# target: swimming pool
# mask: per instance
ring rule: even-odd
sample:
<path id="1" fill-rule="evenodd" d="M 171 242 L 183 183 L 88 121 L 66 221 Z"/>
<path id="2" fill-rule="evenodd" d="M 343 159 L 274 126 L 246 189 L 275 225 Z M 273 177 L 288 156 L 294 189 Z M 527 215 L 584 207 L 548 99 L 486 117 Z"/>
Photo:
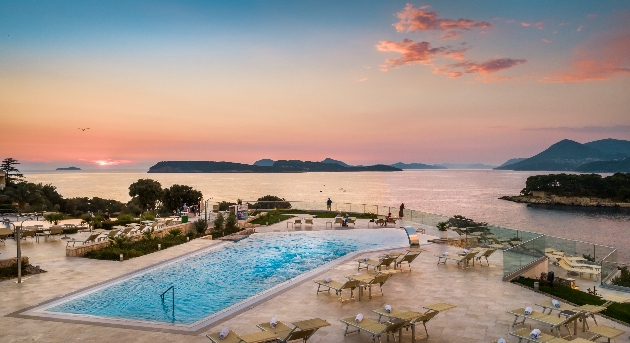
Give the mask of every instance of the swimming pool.
<path id="1" fill-rule="evenodd" d="M 167 324 L 179 326 L 191 326 L 213 315 L 224 311 L 256 295 L 283 284 L 351 253 L 368 250 L 402 247 L 408 242 L 404 230 L 386 229 L 375 230 L 324 231 L 256 234 L 237 243 L 228 243 L 220 248 L 209 248 L 79 293 L 50 303 L 36 311 L 40 313 L 67 315 L 78 318 L 104 318 Z M 171 286 L 175 286 L 175 303 L 173 312 L 171 293 L 167 293 L 163 303 L 160 294 Z"/>

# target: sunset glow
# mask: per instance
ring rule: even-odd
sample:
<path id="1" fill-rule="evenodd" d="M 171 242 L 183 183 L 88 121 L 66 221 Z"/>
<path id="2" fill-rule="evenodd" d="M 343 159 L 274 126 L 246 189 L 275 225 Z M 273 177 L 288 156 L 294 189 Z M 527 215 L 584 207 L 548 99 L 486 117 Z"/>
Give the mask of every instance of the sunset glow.
<path id="1" fill-rule="evenodd" d="M 489 2 L 482 6 L 472 2 L 290 2 L 156 2 L 135 4 L 126 2 L 19 2 L 3 2 L 0 20 L 0 110 L 3 126 L 0 155 L 18 159 L 26 165 L 105 167 L 142 167 L 164 160 L 218 160 L 251 163 L 261 158 L 319 160 L 330 157 L 354 164 L 407 162 L 500 164 L 512 157 L 530 157 L 563 138 L 584 142 L 606 138 L 630 139 L 630 117 L 630 2 L 595 2 L 579 1 L 528 3 Z"/>

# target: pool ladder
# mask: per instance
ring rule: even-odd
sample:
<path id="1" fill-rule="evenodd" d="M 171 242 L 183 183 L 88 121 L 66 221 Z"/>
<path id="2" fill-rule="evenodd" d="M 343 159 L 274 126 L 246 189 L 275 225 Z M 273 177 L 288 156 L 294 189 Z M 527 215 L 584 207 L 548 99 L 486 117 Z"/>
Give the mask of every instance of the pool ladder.
<path id="1" fill-rule="evenodd" d="M 175 290 L 174 285 L 171 285 L 168 289 L 161 294 L 161 299 L 163 304 L 165 300 L 165 295 L 168 291 L 172 290 L 172 308 L 173 318 L 174 316 L 174 310 L 175 294 Z"/>

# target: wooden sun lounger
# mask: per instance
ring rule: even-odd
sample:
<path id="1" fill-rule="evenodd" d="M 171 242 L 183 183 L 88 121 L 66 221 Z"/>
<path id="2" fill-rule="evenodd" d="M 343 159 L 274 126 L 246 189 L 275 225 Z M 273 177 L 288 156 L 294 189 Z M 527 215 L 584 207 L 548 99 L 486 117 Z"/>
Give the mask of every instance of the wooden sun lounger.
<path id="1" fill-rule="evenodd" d="M 403 327 L 409 323 L 409 321 L 401 321 L 394 323 L 389 322 L 384 324 L 367 318 L 365 318 L 359 323 L 355 322 L 355 317 L 349 317 L 345 318 L 339 320 L 343 323 L 347 325 L 344 333 L 344 337 L 348 334 L 356 332 L 365 331 L 372 335 L 372 340 L 376 340 L 378 338 L 378 342 L 382 342 L 380 337 L 384 334 L 388 336 L 391 334 L 395 341 L 395 333 L 399 331 L 399 338 L 401 335 L 401 331 Z M 358 330 L 351 331 L 347 331 L 351 326 L 356 328 Z"/>
<path id="2" fill-rule="evenodd" d="M 585 274 L 589 275 L 589 278 L 593 276 L 594 275 L 597 277 L 600 273 L 601 272 L 588 268 L 575 268 L 570 266 L 562 259 L 558 260 L 558 265 L 566 271 L 567 271 L 567 275 L 571 275 L 569 274 L 574 273 L 581 275 L 579 276 L 582 277 L 584 273 Z"/>
<path id="3" fill-rule="evenodd" d="M 548 300 L 535 304 L 538 306 L 542 307 L 543 309 L 542 313 L 545 314 L 545 310 L 549 310 L 549 315 L 551 315 L 554 310 L 558 311 L 573 310 L 575 306 L 573 306 L 559 302 L 560 306 L 561 307 L 555 307 L 551 301 L 552 300 Z"/>
<path id="4" fill-rule="evenodd" d="M 611 339 L 613 339 L 625 333 L 624 332 L 624 331 L 608 326 L 604 325 L 598 325 L 591 328 L 589 328 L 589 332 L 594 334 L 596 335 L 591 338 L 590 337 L 590 341 L 593 341 L 598 338 L 602 337 L 607 338 L 608 342 L 610 343 Z"/>
<path id="5" fill-rule="evenodd" d="M 339 297 L 343 305 L 346 300 L 347 301 L 355 300 L 353 294 L 355 288 L 359 286 L 360 281 L 356 280 L 351 280 L 344 283 L 332 280 L 326 284 L 325 280 L 314 280 L 314 282 L 318 284 L 317 295 L 321 292 L 326 292 L 324 291 L 330 292 L 330 289 L 334 289 L 336 293 Z M 342 291 L 347 289 L 350 290 L 350 298 L 344 300 L 342 296 Z M 320 290 L 321 286 L 327 287 L 327 290 Z"/>
<path id="6" fill-rule="evenodd" d="M 419 256 L 422 251 L 423 250 L 418 250 L 414 251 L 409 251 L 404 255 L 398 257 L 395 261 L 395 269 L 398 265 L 399 266 L 402 272 L 402 263 L 408 263 L 409 270 L 411 271 L 411 262 L 412 262 Z"/>
<path id="7" fill-rule="evenodd" d="M 481 266 L 483 265 L 481 259 L 484 258 L 485 258 L 488 266 L 489 266 L 489 262 L 488 257 L 492 255 L 496 250 L 497 249 L 489 249 L 491 250 L 486 250 L 483 254 L 475 257 L 479 262 L 479 263 Z"/>
<path id="8" fill-rule="evenodd" d="M 73 247 L 77 243 L 85 244 L 89 243 L 93 243 L 97 241 L 96 240 L 100 235 L 100 233 L 94 233 L 96 234 L 91 234 L 87 239 L 83 241 L 77 240 L 71 240 L 67 241 L 67 247 L 70 246 L 71 243 Z"/>
<path id="9" fill-rule="evenodd" d="M 401 320 L 410 322 L 405 327 L 411 327 L 412 331 L 412 342 L 415 342 L 415 325 L 418 323 L 422 323 L 425 329 L 425 332 L 428 338 L 428 332 L 425 324 L 429 321 L 439 313 L 438 311 L 430 311 L 426 313 L 422 313 L 411 311 L 407 311 L 399 310 L 392 308 L 389 313 L 383 308 L 378 309 L 372 311 L 379 315 L 378 322 L 380 322 L 381 318 L 384 316 L 395 319 Z"/>
<path id="10" fill-rule="evenodd" d="M 546 343 L 558 343 L 569 342 L 567 340 L 547 334 L 541 332 L 540 337 L 535 339 L 530 337 L 530 334 L 533 329 L 529 328 L 523 328 L 509 333 L 509 335 L 519 338 L 519 343 L 523 340 L 527 342 Z"/>
<path id="11" fill-rule="evenodd" d="M 285 343 L 285 342 L 297 340 L 301 340 L 305 343 L 318 329 L 331 325 L 327 322 L 319 318 L 310 319 L 293 323 L 294 329 L 279 321 L 278 321 L 275 328 L 271 328 L 270 323 L 262 323 L 257 325 L 257 327 L 264 331 L 269 331 L 275 333 L 278 337 L 278 341 Z"/>
<path id="12" fill-rule="evenodd" d="M 277 341 L 277 335 L 272 332 L 267 331 L 263 331 L 255 333 L 244 335 L 239 335 L 230 329 L 228 336 L 224 339 L 220 339 L 219 336 L 220 332 L 206 335 L 213 343 L 257 343 L 272 342 Z"/>
<path id="13" fill-rule="evenodd" d="M 548 325 L 552 333 L 554 329 L 555 329 L 559 338 L 560 336 L 560 327 L 565 326 L 569 332 L 571 336 L 571 332 L 568 326 L 570 322 L 571 323 L 577 320 L 584 315 L 584 312 L 578 311 L 573 315 L 565 318 L 561 318 L 557 316 L 544 314 L 540 312 L 532 311 L 532 313 L 528 315 L 524 315 L 524 307 L 513 310 L 507 312 L 516 316 L 515 317 L 512 327 L 518 324 L 524 324 L 526 319 L 530 319 Z M 519 318 L 522 318 L 523 321 L 517 322 Z"/>
<path id="14" fill-rule="evenodd" d="M 455 255 L 434 255 L 439 258 L 438 259 L 438 264 L 442 263 L 445 264 L 449 260 L 457 261 L 458 265 L 462 265 L 462 269 L 469 265 L 469 263 L 472 259 L 474 264 L 474 260 L 473 260 L 477 253 L 476 251 L 473 251 L 463 256 Z"/>
<path id="15" fill-rule="evenodd" d="M 385 257 L 381 259 L 377 260 L 368 259 L 367 261 L 363 259 L 356 260 L 359 264 L 357 271 L 358 270 L 362 269 L 361 264 L 365 264 L 365 267 L 362 268 L 368 270 L 370 266 L 374 268 L 374 270 L 381 270 L 381 266 L 385 266 L 387 269 L 391 263 L 395 261 L 397 256 L 391 256 L 389 257 Z"/>
<path id="16" fill-rule="evenodd" d="M 9 235 L 13 234 L 14 233 L 12 229 L 10 228 L 0 228 L 0 242 L 4 243 Z"/>

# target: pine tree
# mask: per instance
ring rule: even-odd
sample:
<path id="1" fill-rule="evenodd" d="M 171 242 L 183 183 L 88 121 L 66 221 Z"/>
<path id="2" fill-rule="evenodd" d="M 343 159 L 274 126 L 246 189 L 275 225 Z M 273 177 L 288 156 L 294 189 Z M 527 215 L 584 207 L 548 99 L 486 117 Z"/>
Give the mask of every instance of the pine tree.
<path id="1" fill-rule="evenodd" d="M 24 177 L 15 166 L 16 165 L 20 164 L 18 161 L 12 158 L 5 158 L 0 165 L 0 170 L 6 171 L 6 178 L 7 186 L 14 184 L 20 181 Z"/>

